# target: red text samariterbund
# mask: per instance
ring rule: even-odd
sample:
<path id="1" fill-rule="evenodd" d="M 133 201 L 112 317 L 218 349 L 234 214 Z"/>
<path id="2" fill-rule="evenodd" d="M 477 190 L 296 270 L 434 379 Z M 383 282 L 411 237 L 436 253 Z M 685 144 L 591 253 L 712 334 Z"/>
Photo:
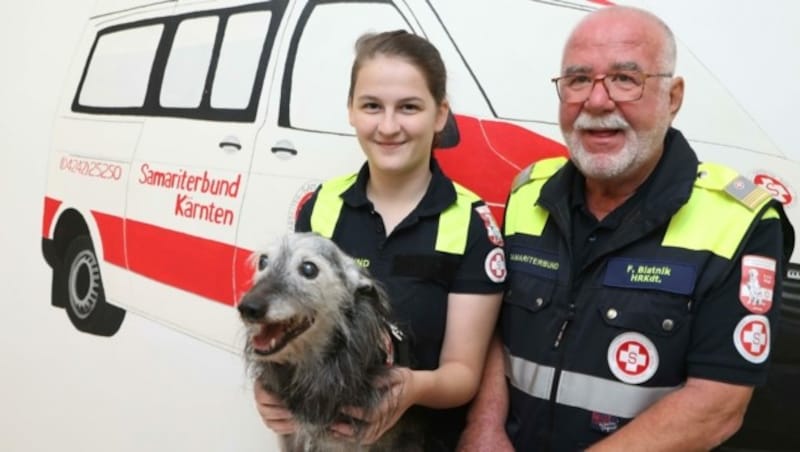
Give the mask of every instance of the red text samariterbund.
<path id="1" fill-rule="evenodd" d="M 174 216 L 195 219 L 217 224 L 232 225 L 234 216 L 233 210 L 216 205 L 213 201 L 207 202 L 199 202 L 192 197 L 191 192 L 219 197 L 237 198 L 242 178 L 238 173 L 234 179 L 214 178 L 209 176 L 207 171 L 192 173 L 182 169 L 175 172 L 152 170 L 149 164 L 145 163 L 141 167 L 141 177 L 137 180 L 141 184 L 174 189 L 184 191 L 177 194 L 174 207 Z"/>

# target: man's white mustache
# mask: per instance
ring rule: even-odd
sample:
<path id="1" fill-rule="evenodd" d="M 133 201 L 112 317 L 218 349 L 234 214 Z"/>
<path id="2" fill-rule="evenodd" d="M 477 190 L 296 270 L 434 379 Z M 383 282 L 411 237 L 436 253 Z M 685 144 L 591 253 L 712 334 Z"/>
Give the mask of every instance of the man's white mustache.
<path id="1" fill-rule="evenodd" d="M 618 113 L 613 113 L 602 116 L 592 116 L 582 111 L 573 124 L 574 129 L 578 130 L 593 129 L 629 129 L 630 127 L 629 123 Z"/>

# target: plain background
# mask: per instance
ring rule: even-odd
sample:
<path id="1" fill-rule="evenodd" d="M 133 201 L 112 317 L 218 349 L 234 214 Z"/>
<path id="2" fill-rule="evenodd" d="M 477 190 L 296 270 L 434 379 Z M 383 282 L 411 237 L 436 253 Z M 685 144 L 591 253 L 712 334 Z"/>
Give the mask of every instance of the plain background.
<path id="1" fill-rule="evenodd" d="M 12 452 L 47 451 L 262 451 L 275 449 L 274 437 L 263 428 L 254 410 L 249 387 L 240 358 L 135 315 L 128 315 L 121 331 L 110 339 L 75 333 L 63 310 L 49 307 L 50 273 L 41 255 L 41 213 L 50 130 L 61 90 L 61 78 L 70 61 L 84 23 L 94 6 L 95 0 L 1 0 L 0 5 L 0 195 L 0 285 L 3 291 L 0 314 L 0 450 Z M 644 0 L 627 2 L 651 9 L 671 25 L 678 38 L 718 77 L 784 153 L 798 159 L 796 112 L 800 96 L 800 3 L 795 0 Z M 688 79 L 687 96 L 693 95 Z"/>

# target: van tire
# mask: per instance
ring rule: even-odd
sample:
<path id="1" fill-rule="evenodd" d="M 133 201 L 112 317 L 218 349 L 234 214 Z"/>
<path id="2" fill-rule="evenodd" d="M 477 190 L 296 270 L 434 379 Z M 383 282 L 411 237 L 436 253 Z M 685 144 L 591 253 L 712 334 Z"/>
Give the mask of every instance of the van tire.
<path id="1" fill-rule="evenodd" d="M 62 286 L 60 291 L 66 302 L 65 308 L 72 324 L 80 331 L 101 336 L 112 336 L 118 331 L 125 317 L 125 310 L 106 303 L 103 285 L 98 260 L 90 236 L 82 235 L 73 239 L 67 247 L 61 271 L 64 272 L 63 277 L 53 279 Z"/>

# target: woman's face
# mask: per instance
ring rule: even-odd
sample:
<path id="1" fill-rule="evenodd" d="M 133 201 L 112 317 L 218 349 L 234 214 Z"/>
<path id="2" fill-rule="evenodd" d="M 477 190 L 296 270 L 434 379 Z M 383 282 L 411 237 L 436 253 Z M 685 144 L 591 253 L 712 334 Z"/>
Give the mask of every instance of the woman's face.
<path id="1" fill-rule="evenodd" d="M 371 172 L 401 175 L 428 169 L 431 146 L 435 133 L 442 130 L 446 122 L 448 107 L 446 102 L 437 104 L 430 91 L 423 75 L 418 68 L 403 58 L 379 55 L 364 62 L 357 74 L 352 97 L 348 107 L 349 121 L 354 128 L 360 144 L 369 162 Z"/>

